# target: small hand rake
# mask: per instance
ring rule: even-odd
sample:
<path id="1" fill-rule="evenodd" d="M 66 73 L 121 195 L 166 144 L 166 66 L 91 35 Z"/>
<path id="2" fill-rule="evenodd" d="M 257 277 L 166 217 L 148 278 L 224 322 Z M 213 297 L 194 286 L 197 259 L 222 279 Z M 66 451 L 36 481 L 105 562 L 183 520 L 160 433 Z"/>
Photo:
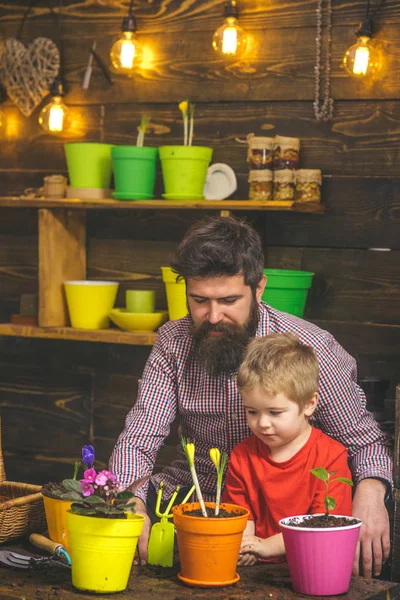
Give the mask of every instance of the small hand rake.
<path id="1" fill-rule="evenodd" d="M 169 513 L 180 489 L 180 485 L 176 488 L 171 498 L 165 511 L 161 514 L 160 508 L 164 484 L 160 482 L 157 498 L 155 513 L 160 518 L 160 522 L 155 523 L 152 527 L 148 547 L 148 563 L 154 565 L 159 565 L 163 567 L 172 567 L 173 563 L 174 537 L 174 524 L 168 521 L 174 514 Z M 195 490 L 194 485 L 188 493 L 182 503 L 186 503 Z"/>

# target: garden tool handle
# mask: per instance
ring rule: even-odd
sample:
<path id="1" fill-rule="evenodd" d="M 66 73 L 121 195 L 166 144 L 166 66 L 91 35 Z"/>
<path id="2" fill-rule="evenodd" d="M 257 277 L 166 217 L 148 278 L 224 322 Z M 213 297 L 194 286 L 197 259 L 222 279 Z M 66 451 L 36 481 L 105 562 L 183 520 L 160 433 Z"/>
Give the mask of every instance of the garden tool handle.
<path id="1" fill-rule="evenodd" d="M 36 547 L 46 551 L 53 555 L 58 553 L 59 549 L 64 549 L 63 545 L 57 542 L 55 542 L 39 534 L 31 534 L 29 537 L 29 541 Z"/>

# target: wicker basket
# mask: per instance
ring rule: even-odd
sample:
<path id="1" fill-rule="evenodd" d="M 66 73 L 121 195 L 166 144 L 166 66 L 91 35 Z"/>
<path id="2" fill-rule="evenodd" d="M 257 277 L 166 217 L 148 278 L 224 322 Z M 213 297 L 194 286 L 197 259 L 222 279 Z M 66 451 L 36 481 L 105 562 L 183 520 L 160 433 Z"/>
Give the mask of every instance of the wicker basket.
<path id="1" fill-rule="evenodd" d="M 43 532 L 46 528 L 46 522 L 42 495 L 40 492 L 41 486 L 23 483 L 13 482 L 6 481 L 2 451 L 1 426 L 1 416 L 0 418 L 0 543 L 27 535 L 34 532 Z"/>

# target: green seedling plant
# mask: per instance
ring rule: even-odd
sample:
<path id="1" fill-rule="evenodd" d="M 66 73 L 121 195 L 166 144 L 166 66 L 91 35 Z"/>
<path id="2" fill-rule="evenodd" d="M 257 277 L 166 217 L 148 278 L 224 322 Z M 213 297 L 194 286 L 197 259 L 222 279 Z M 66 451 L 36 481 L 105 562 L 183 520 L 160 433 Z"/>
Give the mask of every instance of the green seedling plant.
<path id="1" fill-rule="evenodd" d="M 353 486 L 353 482 L 349 479 L 344 477 L 337 477 L 333 479 L 331 478 L 339 471 L 335 470 L 329 473 L 325 468 L 321 467 L 319 468 L 311 469 L 310 472 L 319 479 L 325 483 L 325 488 L 324 505 L 326 509 L 325 516 L 327 520 L 329 516 L 329 511 L 333 510 L 336 506 L 336 501 L 333 497 L 329 495 L 329 485 L 334 481 L 339 481 L 344 483 L 347 485 Z"/>
<path id="2" fill-rule="evenodd" d="M 179 110 L 181 111 L 182 115 L 184 130 L 184 146 L 192 146 L 194 127 L 194 122 L 195 104 L 186 99 L 179 103 Z"/>
<path id="3" fill-rule="evenodd" d="M 137 128 L 138 132 L 136 146 L 139 147 L 143 147 L 144 143 L 144 137 L 151 119 L 149 116 L 145 115 L 144 114 L 141 118 L 141 123 Z"/>
<path id="4" fill-rule="evenodd" d="M 215 516 L 219 516 L 220 503 L 222 488 L 222 481 L 224 472 L 228 459 L 228 454 L 222 451 L 222 455 L 218 448 L 212 448 L 210 451 L 210 457 L 217 471 L 217 490 L 216 497 Z"/>
<path id="5" fill-rule="evenodd" d="M 207 518 L 208 516 L 199 483 L 195 467 L 194 457 L 195 455 L 195 447 L 194 443 L 189 441 L 182 437 L 181 439 L 181 443 L 188 462 L 193 481 L 196 491 L 202 513 L 203 516 Z"/>

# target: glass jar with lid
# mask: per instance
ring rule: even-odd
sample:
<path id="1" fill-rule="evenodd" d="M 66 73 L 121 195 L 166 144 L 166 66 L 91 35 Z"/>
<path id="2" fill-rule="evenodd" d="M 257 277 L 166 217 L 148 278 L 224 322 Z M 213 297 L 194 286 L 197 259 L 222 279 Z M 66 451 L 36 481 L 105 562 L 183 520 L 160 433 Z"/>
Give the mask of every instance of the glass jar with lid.
<path id="1" fill-rule="evenodd" d="M 319 203 L 321 199 L 321 193 L 322 175 L 321 170 L 313 169 L 300 169 L 295 172 L 295 201 L 300 202 L 314 202 Z"/>
<path id="2" fill-rule="evenodd" d="M 285 137 L 281 136 L 276 136 L 274 142 L 273 166 L 274 170 L 287 169 L 298 169 L 299 165 L 299 161 L 300 139 L 298 138 Z"/>
<path id="3" fill-rule="evenodd" d="M 273 200 L 282 200 L 289 201 L 294 200 L 295 185 L 294 178 L 294 172 L 289 169 L 282 169 L 284 170 L 274 171 Z"/>
<path id="4" fill-rule="evenodd" d="M 273 161 L 273 156 L 274 138 L 254 136 L 252 133 L 247 136 L 248 150 L 247 160 L 250 164 L 250 169 L 272 169 Z"/>
<path id="5" fill-rule="evenodd" d="M 262 170 L 251 170 L 249 173 L 249 200 L 256 201 L 266 201 L 272 199 L 273 181 L 273 171 L 264 169 Z"/>

